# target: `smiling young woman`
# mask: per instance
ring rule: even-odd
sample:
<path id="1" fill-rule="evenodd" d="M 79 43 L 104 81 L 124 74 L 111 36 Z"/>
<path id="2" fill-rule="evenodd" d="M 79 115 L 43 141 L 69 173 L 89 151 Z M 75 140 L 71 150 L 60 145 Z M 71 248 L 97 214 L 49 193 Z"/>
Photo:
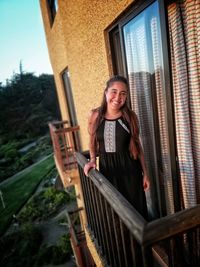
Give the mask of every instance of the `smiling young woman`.
<path id="1" fill-rule="evenodd" d="M 99 155 L 99 170 L 135 208 L 147 219 L 147 213 L 146 200 L 144 191 L 149 190 L 150 184 L 145 165 L 143 150 L 139 138 L 139 128 L 136 114 L 127 106 L 128 84 L 127 79 L 121 76 L 114 76 L 107 82 L 102 101 L 101 106 L 91 111 L 89 116 L 88 127 L 90 138 L 89 148 L 90 150 L 90 161 L 85 165 L 84 170 L 86 176 L 91 168 L 96 168 L 96 156 Z"/>
<path id="2" fill-rule="evenodd" d="M 107 108 L 105 116 L 107 118 L 114 118 L 119 115 L 122 115 L 121 109 L 124 105 L 126 101 L 127 97 L 127 85 L 121 82 L 114 82 L 105 92 L 106 100 L 107 104 Z"/>

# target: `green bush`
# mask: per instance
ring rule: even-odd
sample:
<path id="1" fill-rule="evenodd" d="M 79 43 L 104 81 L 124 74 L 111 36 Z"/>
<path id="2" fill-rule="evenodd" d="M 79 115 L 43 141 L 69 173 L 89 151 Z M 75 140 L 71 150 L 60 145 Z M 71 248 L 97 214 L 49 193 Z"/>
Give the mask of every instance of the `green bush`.
<path id="1" fill-rule="evenodd" d="M 73 253 L 70 241 L 70 235 L 68 234 L 64 235 L 63 235 L 60 239 L 58 243 L 58 245 L 62 251 L 63 253 L 67 253 L 71 255 Z"/>
<path id="2" fill-rule="evenodd" d="M 33 255 L 37 255 L 38 251 L 39 248 L 42 242 L 42 235 L 40 231 L 32 225 L 30 224 L 25 224 L 21 229 L 13 234 L 7 235 L 1 238 L 0 241 L 1 244 L 0 249 L 0 266 L 8 267 L 9 266 L 15 266 L 19 267 L 24 266 L 33 266 L 35 260 Z"/>
<path id="3" fill-rule="evenodd" d="M 69 195 L 64 192 L 57 191 L 57 190 L 51 187 L 50 187 L 43 191 L 33 197 L 22 210 L 19 215 L 19 219 L 21 223 L 28 221 L 30 221 L 29 222 L 38 220 L 39 221 L 44 220 L 50 216 L 57 211 L 58 208 L 70 201 L 70 199 Z"/>
<path id="4" fill-rule="evenodd" d="M 62 236 L 58 242 L 58 244 L 47 247 L 46 245 L 43 245 L 40 249 L 36 259 L 36 266 L 42 266 L 46 264 L 52 264 L 56 265 L 66 263 L 70 258 L 73 253 L 71 246 L 69 233 L 66 235 Z"/>
<path id="5" fill-rule="evenodd" d="M 18 218 L 20 222 L 20 223 L 31 222 L 35 221 L 36 220 L 41 217 L 42 217 L 42 209 L 41 211 L 40 207 L 37 202 L 34 201 L 34 199 L 29 203 L 28 203 L 24 209 L 23 209 L 18 217 Z"/>
<path id="6" fill-rule="evenodd" d="M 33 155 L 33 154 L 31 151 L 27 153 L 20 158 L 20 160 L 21 164 L 27 166 L 33 164 L 33 159 L 32 161 Z"/>
<path id="7" fill-rule="evenodd" d="M 25 155 L 21 155 L 18 150 L 29 143 L 34 141 L 33 137 L 29 139 L 12 140 L 2 144 L 1 146 L 0 153 L 0 159 L 5 159 L 5 162 L 2 162 L 1 166 L 5 169 L 4 170 L 1 174 L 0 179 L 2 181 L 36 162 L 43 157 L 52 153 L 53 152 L 52 147 L 51 139 L 49 134 L 46 135 L 40 138 L 38 138 L 38 145 L 34 147 L 31 148 Z M 2 137 L 0 136 L 2 143 Z"/>
<path id="8" fill-rule="evenodd" d="M 42 245 L 40 248 L 36 257 L 36 263 L 35 265 L 37 266 L 41 266 L 49 264 L 51 262 L 52 254 L 52 247 L 47 247 L 46 245 Z"/>
<path id="9" fill-rule="evenodd" d="M 14 150 L 12 149 L 16 150 L 18 149 L 18 145 L 19 145 L 17 141 L 13 140 L 12 141 L 8 141 L 8 142 L 2 145 L 1 146 L 0 154 L 0 158 L 5 156 L 5 154 L 10 150 Z"/>
<path id="10" fill-rule="evenodd" d="M 58 222 L 60 224 L 64 224 L 62 223 L 68 224 L 68 220 L 65 214 L 64 216 L 59 219 Z"/>
<path id="11" fill-rule="evenodd" d="M 11 160 L 18 157 L 19 155 L 19 153 L 16 148 L 12 148 L 10 149 L 5 152 L 5 156 L 6 160 L 11 159 Z"/>
<path id="12" fill-rule="evenodd" d="M 46 188 L 51 186 L 55 184 L 55 180 L 57 176 L 58 173 L 56 168 L 53 168 L 51 171 L 46 177 L 44 181 L 43 187 L 44 186 Z"/>
<path id="13" fill-rule="evenodd" d="M 70 199 L 69 195 L 64 192 L 57 191 L 55 188 L 51 187 L 47 188 L 44 192 L 44 201 L 47 203 L 51 202 L 54 203 L 55 206 L 61 205 L 68 202 Z"/>

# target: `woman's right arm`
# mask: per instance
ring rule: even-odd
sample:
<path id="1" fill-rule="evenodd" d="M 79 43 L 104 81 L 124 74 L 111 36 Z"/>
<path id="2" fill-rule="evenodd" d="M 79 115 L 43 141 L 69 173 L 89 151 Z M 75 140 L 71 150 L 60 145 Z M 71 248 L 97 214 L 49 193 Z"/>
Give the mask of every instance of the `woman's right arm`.
<path id="1" fill-rule="evenodd" d="M 97 119 L 98 113 L 97 111 L 91 111 L 89 115 L 88 122 L 89 141 L 89 146 L 90 158 L 89 162 L 85 164 L 84 168 L 84 172 L 87 177 L 88 175 L 88 173 L 91 168 L 96 168 L 96 151 L 94 139 L 95 129 L 94 127 L 96 119 Z"/>

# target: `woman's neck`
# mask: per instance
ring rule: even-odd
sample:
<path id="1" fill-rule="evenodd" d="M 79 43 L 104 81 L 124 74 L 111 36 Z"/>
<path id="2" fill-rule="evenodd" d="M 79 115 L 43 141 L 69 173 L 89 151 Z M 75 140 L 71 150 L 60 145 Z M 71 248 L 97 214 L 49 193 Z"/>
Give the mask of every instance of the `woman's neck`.
<path id="1" fill-rule="evenodd" d="M 119 118 L 122 114 L 121 110 L 115 111 L 117 112 L 113 111 L 109 111 L 107 110 L 105 114 L 105 118 L 110 119 L 114 119 Z"/>

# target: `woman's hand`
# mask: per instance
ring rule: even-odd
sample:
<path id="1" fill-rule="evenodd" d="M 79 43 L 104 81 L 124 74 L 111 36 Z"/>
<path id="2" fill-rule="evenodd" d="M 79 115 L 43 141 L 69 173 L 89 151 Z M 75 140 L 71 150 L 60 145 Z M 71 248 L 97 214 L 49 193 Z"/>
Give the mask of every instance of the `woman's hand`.
<path id="1" fill-rule="evenodd" d="M 143 178 L 143 185 L 144 191 L 148 191 L 150 187 L 150 181 L 148 176 L 146 175 L 144 175 Z"/>
<path id="2" fill-rule="evenodd" d="M 96 162 L 94 161 L 89 161 L 89 162 L 85 164 L 84 168 L 84 172 L 87 177 L 88 175 L 88 173 L 91 168 L 96 168 Z"/>

